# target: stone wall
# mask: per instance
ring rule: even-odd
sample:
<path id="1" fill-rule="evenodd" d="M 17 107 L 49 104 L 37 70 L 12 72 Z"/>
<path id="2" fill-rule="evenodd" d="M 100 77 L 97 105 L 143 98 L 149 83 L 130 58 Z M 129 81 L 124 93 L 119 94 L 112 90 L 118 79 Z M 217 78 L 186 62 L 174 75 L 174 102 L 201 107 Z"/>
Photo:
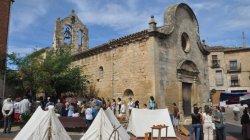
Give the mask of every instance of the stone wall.
<path id="1" fill-rule="evenodd" d="M 74 62 L 73 66 L 79 66 L 83 68 L 83 73 L 90 76 L 90 84 L 95 86 L 98 92 L 98 96 L 103 97 L 113 98 L 124 97 L 126 101 L 129 98 L 123 95 L 126 89 L 131 89 L 134 94 L 134 100 L 139 100 L 141 105 L 148 102 L 150 96 L 154 94 L 153 88 L 154 86 L 154 74 L 152 68 L 153 62 L 152 55 L 152 41 L 149 39 L 144 39 L 139 41 L 127 44 L 121 46 L 108 51 L 102 52 L 95 55 L 84 58 Z M 103 77 L 100 73 L 100 67 L 104 68 L 103 69 Z"/>

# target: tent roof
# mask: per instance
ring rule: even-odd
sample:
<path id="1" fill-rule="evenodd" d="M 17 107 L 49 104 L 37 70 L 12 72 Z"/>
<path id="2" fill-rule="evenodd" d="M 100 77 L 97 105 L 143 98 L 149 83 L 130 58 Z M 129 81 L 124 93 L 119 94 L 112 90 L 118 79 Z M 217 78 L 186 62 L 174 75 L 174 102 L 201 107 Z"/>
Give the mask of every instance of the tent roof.
<path id="1" fill-rule="evenodd" d="M 250 93 L 248 92 L 221 92 L 221 94 L 232 95 L 246 94 Z"/>
<path id="2" fill-rule="evenodd" d="M 14 139 L 15 140 L 21 140 L 28 139 L 26 140 L 37 139 L 49 140 L 49 135 L 51 136 L 50 139 L 53 140 L 71 140 L 71 139 L 62 125 L 59 120 L 55 113 L 53 108 L 48 110 L 49 111 L 43 111 L 40 106 L 39 106 L 32 116 L 29 120 L 17 135 Z"/>
<path id="3" fill-rule="evenodd" d="M 130 138 L 125 129 L 124 129 L 116 118 L 111 110 L 107 110 L 105 111 L 101 108 L 98 113 L 96 117 L 87 131 L 83 136 L 81 139 L 82 140 L 109 140 L 110 136 L 111 136 L 111 140 L 114 140 L 119 138 L 121 140 L 129 140 Z M 114 130 L 115 129 L 118 128 L 115 135 L 113 132 Z"/>

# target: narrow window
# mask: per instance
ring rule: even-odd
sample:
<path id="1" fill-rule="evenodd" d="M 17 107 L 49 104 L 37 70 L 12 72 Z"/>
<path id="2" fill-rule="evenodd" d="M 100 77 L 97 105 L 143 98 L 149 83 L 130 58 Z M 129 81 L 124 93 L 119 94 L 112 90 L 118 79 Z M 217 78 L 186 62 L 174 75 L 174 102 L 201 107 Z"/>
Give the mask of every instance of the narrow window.
<path id="1" fill-rule="evenodd" d="M 223 79 L 222 70 L 216 70 L 215 80 L 216 82 L 217 87 L 218 86 L 222 86 L 223 84 Z"/>
<path id="2" fill-rule="evenodd" d="M 231 86 L 239 86 L 239 82 L 238 75 L 236 74 L 232 75 L 231 76 Z"/>
<path id="3" fill-rule="evenodd" d="M 102 66 L 100 66 L 99 69 L 99 79 L 103 79 L 103 77 L 104 71 Z"/>

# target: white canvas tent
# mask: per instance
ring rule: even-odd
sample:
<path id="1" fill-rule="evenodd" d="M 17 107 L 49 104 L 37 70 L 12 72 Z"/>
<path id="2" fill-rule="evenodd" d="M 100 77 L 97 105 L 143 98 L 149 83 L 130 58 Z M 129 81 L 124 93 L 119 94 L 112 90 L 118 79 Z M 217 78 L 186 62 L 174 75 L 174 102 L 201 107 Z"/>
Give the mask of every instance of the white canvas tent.
<path id="1" fill-rule="evenodd" d="M 127 131 L 130 132 L 137 137 L 144 137 L 146 132 L 150 132 L 152 131 L 151 128 L 153 125 L 161 125 L 166 124 L 164 125 L 168 126 L 167 137 L 176 137 L 176 136 L 170 117 L 170 113 L 169 115 L 168 109 L 159 109 L 155 110 L 141 109 L 137 109 L 133 108 L 129 120 Z M 166 137 L 166 129 L 162 129 L 161 132 L 162 137 Z M 153 135 L 153 137 L 157 137 L 158 135 L 158 131 L 154 130 Z"/>
<path id="2" fill-rule="evenodd" d="M 91 125 L 87 131 L 83 136 L 81 139 L 82 140 L 122 140 L 129 140 L 130 138 L 125 129 L 124 129 L 116 118 L 113 113 L 110 109 L 108 109 L 105 111 L 101 108 L 98 113 L 96 117 Z M 118 129 L 117 130 L 117 131 L 114 130 Z"/>
<path id="3" fill-rule="evenodd" d="M 71 139 L 62 125 L 59 120 L 54 111 L 54 109 L 50 109 L 47 111 L 43 111 L 39 106 L 30 119 L 17 135 L 14 139 L 15 140 L 71 140 Z"/>

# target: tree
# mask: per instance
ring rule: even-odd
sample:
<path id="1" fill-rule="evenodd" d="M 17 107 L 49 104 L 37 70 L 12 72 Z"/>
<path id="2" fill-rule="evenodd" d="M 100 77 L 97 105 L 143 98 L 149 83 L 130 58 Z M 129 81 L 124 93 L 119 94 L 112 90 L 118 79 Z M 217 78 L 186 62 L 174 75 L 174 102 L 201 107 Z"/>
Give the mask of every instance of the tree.
<path id="1" fill-rule="evenodd" d="M 60 49 L 57 50 L 47 49 L 36 51 L 30 55 L 25 57 L 18 57 L 14 54 L 9 55 L 11 62 L 17 66 L 17 70 L 14 75 L 14 73 L 9 74 L 9 80 L 16 83 L 20 83 L 18 85 L 19 88 L 24 90 L 24 92 L 28 92 L 32 95 L 38 92 L 44 92 L 48 96 L 55 95 L 60 98 L 61 93 L 67 92 L 82 93 L 86 88 L 85 84 L 88 76 L 82 76 L 80 72 L 80 67 L 71 67 L 72 57 L 68 50 Z"/>

